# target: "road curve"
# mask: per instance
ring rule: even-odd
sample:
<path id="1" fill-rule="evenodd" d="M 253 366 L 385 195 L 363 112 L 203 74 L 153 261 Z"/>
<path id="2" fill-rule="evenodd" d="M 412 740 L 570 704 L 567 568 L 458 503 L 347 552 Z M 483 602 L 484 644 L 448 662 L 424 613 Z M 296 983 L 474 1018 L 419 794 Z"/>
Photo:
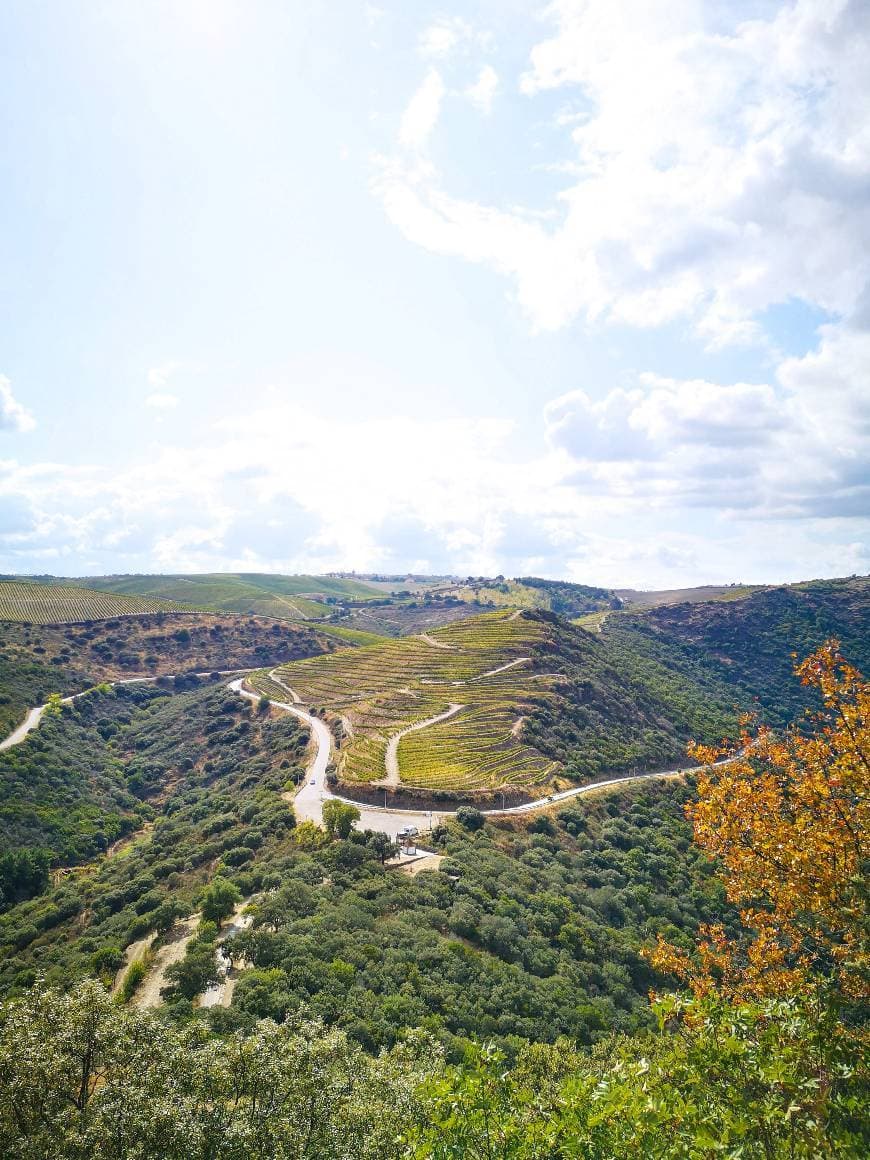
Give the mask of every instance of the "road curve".
<path id="1" fill-rule="evenodd" d="M 269 699 L 271 705 L 289 712 L 307 722 L 312 729 L 317 746 L 315 756 L 306 771 L 305 784 L 293 799 L 294 810 L 298 819 L 322 824 L 322 801 L 332 798 L 355 806 L 360 812 L 359 828 L 386 833 L 394 839 L 400 830 L 408 826 L 416 826 L 418 830 L 430 829 L 439 822 L 454 815 L 454 810 L 416 810 L 374 806 L 332 793 L 327 788 L 325 774 L 332 748 L 332 735 L 325 722 L 294 705 Z M 554 804 L 611 787 L 655 779 L 671 779 L 698 772 L 706 766 L 648 772 L 618 777 L 571 788 L 522 805 L 480 811 L 487 817 L 512 816 L 522 815 L 548 808 Z M 227 685 L 230 689 L 252 701 L 260 701 L 260 696 L 242 688 L 244 678 L 240 678 Z M 726 758 L 714 764 L 718 766 L 727 764 L 735 758 Z M 385 802 L 388 791 L 384 788 Z"/>
<path id="2" fill-rule="evenodd" d="M 271 705 L 294 715 L 308 724 L 316 743 L 315 756 L 306 770 L 304 784 L 292 800 L 297 820 L 310 820 L 322 824 L 322 803 L 324 799 L 333 796 L 328 791 L 326 783 L 326 772 L 332 748 L 332 735 L 325 722 L 293 704 L 270 699 Z M 260 702 L 260 695 L 242 688 L 244 678 L 241 677 L 229 683 L 228 688 L 245 698 L 254 702 Z"/>
<path id="3" fill-rule="evenodd" d="M 46 709 L 46 704 L 30 709 L 24 721 L 0 743 L 0 750 L 5 750 L 22 742 L 31 731 L 37 728 Z"/>

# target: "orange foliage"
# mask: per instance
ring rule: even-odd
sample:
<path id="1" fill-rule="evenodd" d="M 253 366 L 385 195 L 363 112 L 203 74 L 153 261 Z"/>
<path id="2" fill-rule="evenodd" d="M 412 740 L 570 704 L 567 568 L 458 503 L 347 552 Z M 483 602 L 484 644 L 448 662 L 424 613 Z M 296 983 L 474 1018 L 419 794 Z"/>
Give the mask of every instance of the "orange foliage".
<path id="1" fill-rule="evenodd" d="M 731 998 L 774 996 L 806 989 L 829 978 L 851 999 L 870 998 L 870 946 L 866 908 L 870 771 L 870 684 L 839 654 L 837 641 L 830 641 L 795 668 L 802 683 L 819 689 L 825 709 L 810 719 L 811 728 L 794 728 L 781 737 L 764 727 L 751 734 L 745 721 L 737 758 L 727 765 L 712 766 L 723 751 L 693 745 L 691 753 L 706 766 L 698 781 L 699 801 L 689 808 L 697 844 L 721 861 L 728 898 L 739 906 L 747 936 L 738 943 L 730 943 L 721 927 L 705 929 L 694 957 L 661 941 L 651 956 L 655 965 L 687 981 L 699 996 L 714 990 Z"/>

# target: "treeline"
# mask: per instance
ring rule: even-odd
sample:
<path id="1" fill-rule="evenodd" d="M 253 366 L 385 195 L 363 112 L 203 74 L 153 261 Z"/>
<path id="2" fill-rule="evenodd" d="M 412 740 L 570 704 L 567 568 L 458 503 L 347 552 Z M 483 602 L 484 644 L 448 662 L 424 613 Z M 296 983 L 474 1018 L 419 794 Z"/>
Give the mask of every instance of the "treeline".
<path id="1" fill-rule="evenodd" d="M 549 600 L 549 606 L 551 611 L 568 618 L 575 617 L 587 612 L 621 607 L 621 601 L 612 590 L 564 581 L 548 580 L 535 577 L 517 577 L 515 583 L 545 592 Z"/>

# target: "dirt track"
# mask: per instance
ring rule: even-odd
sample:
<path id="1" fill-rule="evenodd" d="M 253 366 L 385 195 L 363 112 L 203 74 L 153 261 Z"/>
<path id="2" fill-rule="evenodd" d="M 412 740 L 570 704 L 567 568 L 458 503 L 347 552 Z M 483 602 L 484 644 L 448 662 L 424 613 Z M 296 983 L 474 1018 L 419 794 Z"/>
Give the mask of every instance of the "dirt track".
<path id="1" fill-rule="evenodd" d="M 148 973 L 131 999 L 131 1005 L 140 1008 L 152 1008 L 160 1006 L 163 1000 L 159 991 L 167 984 L 166 971 L 170 965 L 179 961 L 183 958 L 188 944 L 199 926 L 200 914 L 195 914 L 177 925 L 171 933 L 170 940 L 156 950 Z"/>

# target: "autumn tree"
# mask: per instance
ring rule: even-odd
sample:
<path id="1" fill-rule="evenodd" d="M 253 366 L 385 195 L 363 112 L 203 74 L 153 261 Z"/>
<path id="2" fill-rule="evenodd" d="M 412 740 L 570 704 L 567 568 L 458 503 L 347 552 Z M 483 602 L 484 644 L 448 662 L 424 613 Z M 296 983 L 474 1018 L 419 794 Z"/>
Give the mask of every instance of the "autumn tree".
<path id="1" fill-rule="evenodd" d="M 824 708 L 779 737 L 765 727 L 743 732 L 735 760 L 715 765 L 722 751 L 694 746 L 694 755 L 707 765 L 698 782 L 698 800 L 689 810 L 697 843 L 721 864 L 728 898 L 739 906 L 747 937 L 729 942 L 720 926 L 705 929 L 695 960 L 661 942 L 654 958 L 656 965 L 686 979 L 699 995 L 715 989 L 734 998 L 774 996 L 809 988 L 821 980 L 833 980 L 845 997 L 867 999 L 870 944 L 866 919 L 870 769 L 870 684 L 839 654 L 837 641 L 829 642 L 795 668 L 803 684 L 818 689 Z"/>

